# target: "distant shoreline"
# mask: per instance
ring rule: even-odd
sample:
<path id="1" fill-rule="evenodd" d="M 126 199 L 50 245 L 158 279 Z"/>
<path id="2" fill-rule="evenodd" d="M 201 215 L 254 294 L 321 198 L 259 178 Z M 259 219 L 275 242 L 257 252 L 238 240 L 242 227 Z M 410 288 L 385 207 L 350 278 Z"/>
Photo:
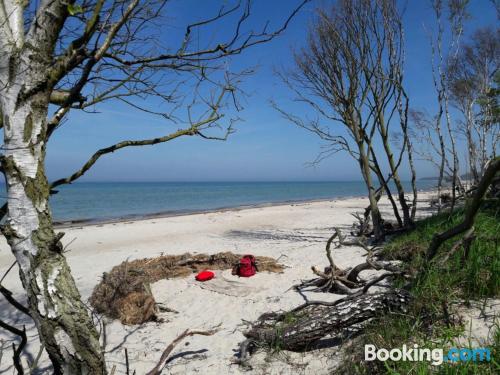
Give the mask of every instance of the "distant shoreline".
<path id="1" fill-rule="evenodd" d="M 280 206 L 295 205 L 320 202 L 326 202 L 341 201 L 358 198 L 364 198 L 366 195 L 353 195 L 351 196 L 344 196 L 325 198 L 281 201 L 276 201 L 261 203 L 221 207 L 209 209 L 182 210 L 166 211 L 154 213 L 140 214 L 134 214 L 116 217 L 104 218 L 74 219 L 76 220 L 58 220 L 54 221 L 54 225 L 59 228 L 69 228 L 128 222 L 134 222 L 154 219 L 205 214 L 227 212 L 235 212 L 250 209 Z M 435 188 L 421 188 L 417 192 L 432 192 Z"/>
<path id="2" fill-rule="evenodd" d="M 301 200 L 280 201 L 233 206 L 221 207 L 209 209 L 189 210 L 182 210 L 168 211 L 146 214 L 134 214 L 113 218 L 103 218 L 72 220 L 54 221 L 54 225 L 60 228 L 82 226 L 88 226 L 105 224 L 140 221 L 153 219 L 157 219 L 173 217 L 225 212 L 235 212 L 248 209 L 263 208 L 267 207 L 282 206 L 311 203 L 345 200 L 364 197 L 362 196 L 344 196 L 336 198 L 309 199 Z"/>

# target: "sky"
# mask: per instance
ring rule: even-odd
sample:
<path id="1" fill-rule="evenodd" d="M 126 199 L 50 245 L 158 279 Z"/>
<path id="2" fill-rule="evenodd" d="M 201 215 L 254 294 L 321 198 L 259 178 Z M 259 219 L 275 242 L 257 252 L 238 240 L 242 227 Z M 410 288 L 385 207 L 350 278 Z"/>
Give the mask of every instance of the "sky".
<path id="1" fill-rule="evenodd" d="M 351 181 L 361 179 L 357 163 L 348 155 L 339 153 L 317 165 L 310 165 L 325 144 L 316 136 L 288 122 L 271 106 L 270 101 L 274 100 L 285 110 L 307 116 L 306 110 L 293 103 L 293 94 L 283 85 L 275 71 L 294 67 L 292 52 L 303 46 L 316 8 L 332 5 L 333 1 L 311 1 L 304 7 L 281 36 L 268 43 L 252 47 L 230 61 L 228 67 L 235 70 L 256 66 L 256 72 L 245 79 L 241 86 L 247 95 L 242 99 L 243 110 L 237 115 L 243 120 L 236 125 L 236 132 L 225 142 L 204 140 L 196 137 L 184 137 L 159 145 L 125 149 L 103 156 L 80 181 Z M 120 103 L 109 102 L 96 109 L 98 113 L 72 113 L 50 141 L 47 150 L 47 168 L 49 179 L 64 177 L 74 172 L 98 149 L 126 139 L 139 139 L 158 136 L 175 131 L 180 126 L 133 109 Z M 409 0 L 398 4 L 406 7 L 404 19 L 406 50 L 405 82 L 411 108 L 424 109 L 431 113 L 436 109 L 436 95 L 433 89 L 429 40 L 423 28 L 432 29 L 434 19 L 429 3 L 424 0 Z M 174 0 L 170 2 L 165 11 L 167 16 L 161 38 L 164 44 L 178 45 L 187 24 L 209 17 L 217 13 L 221 3 L 232 3 L 227 1 Z M 271 27 L 279 26 L 298 2 L 294 0 L 254 0 L 251 16 L 245 26 L 249 29 L 260 29 L 269 19 Z M 478 27 L 497 23 L 496 14 L 490 0 L 471 0 L 470 10 L 471 18 L 466 25 L 466 35 Z M 202 43 L 232 32 L 235 23 L 228 20 L 215 28 L 203 29 Z M 416 161 L 419 178 L 436 175 L 432 166 L 422 161 Z M 408 168 L 405 163 L 401 168 L 402 179 L 409 178 Z"/>

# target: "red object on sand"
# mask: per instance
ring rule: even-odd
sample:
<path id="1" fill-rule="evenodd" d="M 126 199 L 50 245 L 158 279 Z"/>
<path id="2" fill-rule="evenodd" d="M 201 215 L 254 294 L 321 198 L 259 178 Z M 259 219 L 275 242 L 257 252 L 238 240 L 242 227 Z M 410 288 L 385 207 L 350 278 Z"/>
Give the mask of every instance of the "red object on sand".
<path id="1" fill-rule="evenodd" d="M 198 273 L 195 278 L 199 281 L 207 281 L 215 277 L 215 276 L 214 272 L 206 270 L 205 270 Z"/>
<path id="2" fill-rule="evenodd" d="M 240 259 L 237 271 L 237 275 L 241 277 L 249 277 L 253 276 L 257 272 L 256 261 L 255 257 L 252 255 L 245 255 Z"/>

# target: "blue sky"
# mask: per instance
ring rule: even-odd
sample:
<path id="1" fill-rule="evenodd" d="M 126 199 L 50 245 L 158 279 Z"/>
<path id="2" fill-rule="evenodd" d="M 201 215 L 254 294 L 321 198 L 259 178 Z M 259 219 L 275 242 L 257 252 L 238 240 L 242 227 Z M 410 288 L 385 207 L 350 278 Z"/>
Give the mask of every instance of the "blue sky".
<path id="1" fill-rule="evenodd" d="M 317 137 L 287 122 L 268 103 L 273 98 L 286 110 L 298 109 L 291 100 L 292 95 L 273 72 L 275 68 L 292 66 L 292 48 L 299 48 L 304 42 L 308 26 L 316 7 L 329 5 L 332 1 L 313 1 L 304 8 L 282 36 L 267 44 L 256 46 L 230 61 L 230 67 L 236 69 L 258 65 L 256 73 L 246 79 L 242 87 L 249 96 L 243 100 L 244 110 L 238 115 L 245 121 L 238 123 L 236 132 L 226 142 L 208 141 L 194 137 L 182 138 L 160 145 L 121 150 L 113 154 L 102 157 L 82 181 L 306 181 L 359 180 L 360 176 L 356 162 L 346 155 L 338 154 L 314 167 L 306 165 L 316 157 L 322 144 Z M 54 136 L 48 145 L 47 166 L 49 178 L 53 179 L 65 176 L 77 169 L 98 149 L 125 139 L 138 139 L 160 135 L 179 128 L 156 117 L 150 116 L 119 104 L 109 102 L 101 107 L 98 114 L 73 114 Z M 404 21 L 406 40 L 406 85 L 412 108 L 425 109 L 432 113 L 436 107 L 436 96 L 433 90 L 430 67 L 430 47 L 422 25 L 433 26 L 432 10 L 426 0 L 408 0 Z M 168 38 L 174 43 L 185 29 L 185 25 L 217 13 L 221 1 L 175 0 L 167 8 L 169 33 Z M 248 26 L 257 29 L 270 19 L 272 25 L 279 25 L 298 1 L 279 0 L 275 1 L 255 0 Z M 479 26 L 496 23 L 496 13 L 489 0 L 471 0 L 472 19 L 467 22 L 466 29 L 470 32 Z M 230 32 L 233 26 L 224 22 L 217 30 L 209 29 L 206 34 L 213 37 Z M 433 167 L 423 162 L 418 162 L 419 177 L 434 175 Z M 402 177 L 407 178 L 406 166 L 402 166 Z"/>

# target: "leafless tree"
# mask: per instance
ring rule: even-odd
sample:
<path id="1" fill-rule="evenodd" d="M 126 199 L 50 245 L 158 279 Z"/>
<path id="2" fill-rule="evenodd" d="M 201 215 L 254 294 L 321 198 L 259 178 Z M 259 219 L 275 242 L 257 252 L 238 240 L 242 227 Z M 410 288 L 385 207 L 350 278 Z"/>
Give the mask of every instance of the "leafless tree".
<path id="1" fill-rule="evenodd" d="M 394 1 L 344 0 L 332 8 L 318 10 L 316 19 L 309 31 L 307 47 L 295 53 L 296 70 L 281 73 L 282 79 L 295 94 L 295 100 L 311 107 L 317 115 L 312 119 L 301 117 L 284 110 L 274 102 L 275 107 L 285 118 L 299 126 L 314 133 L 327 142 L 327 148 L 318 157 L 318 161 L 340 151 L 346 152 L 358 161 L 368 193 L 375 238 L 380 239 L 384 236 L 383 222 L 378 206 L 376 181 L 374 175 L 392 203 L 394 214 L 400 226 L 409 226 L 412 222 L 412 216 L 399 175 L 399 167 L 408 148 L 408 99 L 403 84 L 404 45 L 401 15 Z M 403 133 L 403 146 L 398 156 L 393 154 L 390 141 L 392 132 Z M 394 182 L 398 195 L 398 203 L 394 200 L 389 185 Z M 387 177 L 382 168 L 383 158 L 389 166 Z M 382 143 L 382 151 L 375 147 L 377 138 Z"/>
<path id="2" fill-rule="evenodd" d="M 453 174 L 453 168 L 447 155 L 448 148 L 446 146 L 447 143 L 442 131 L 441 122 L 439 119 L 439 114 L 432 116 L 426 111 L 413 109 L 409 111 L 409 116 L 412 128 L 411 132 L 417 144 L 415 152 L 419 158 L 432 164 L 439 171 L 438 184 L 438 195 L 440 195 L 443 187 L 443 183 L 445 179 L 451 181 Z"/>
<path id="3" fill-rule="evenodd" d="M 43 0 L 35 2 L 12 0 L 0 0 L 0 98 L 1 126 L 4 132 L 1 168 L 6 180 L 8 199 L 1 213 L 7 215 L 2 230 L 19 265 L 20 277 L 27 294 L 30 313 L 57 374 L 102 374 L 107 372 L 97 332 L 82 301 L 64 256 L 61 241 L 63 234 L 54 231 L 48 197 L 55 187 L 75 181 L 87 172 L 102 156 L 124 148 L 164 143 L 183 136 L 197 136 L 208 139 L 225 139 L 232 131 L 235 118 L 225 119 L 224 115 L 237 107 L 238 83 L 241 75 L 227 70 L 226 60 L 252 46 L 268 42 L 285 30 L 291 19 L 308 0 L 302 1 L 281 21 L 281 25 L 273 29 L 265 22 L 260 30 L 251 30 L 248 24 L 251 13 L 250 2 L 224 4 L 211 16 L 188 25 L 182 38 L 174 45 L 167 45 L 161 33 L 168 33 L 167 1 L 153 0 L 81 0 Z M 73 111 L 95 111 L 99 104 L 110 101 L 124 103 L 147 114 L 158 116 L 179 129 L 151 139 L 126 140 L 97 151 L 83 166 L 70 176 L 50 183 L 45 174 L 45 161 L 47 142 Z M 232 23 L 233 35 L 208 37 L 221 22 Z M 155 97 L 154 106 L 147 102 Z"/>
<path id="4" fill-rule="evenodd" d="M 438 199 L 441 204 L 441 193 L 447 168 L 452 170 L 450 175 L 452 196 L 451 203 L 453 208 L 455 201 L 457 188 L 464 191 L 460 178 L 459 153 L 456 143 L 456 127 L 451 118 L 449 108 L 449 92 L 446 82 L 446 52 L 451 57 L 460 51 L 460 41 L 463 34 L 463 25 L 468 16 L 467 8 L 468 0 L 449 0 L 445 2 L 441 0 L 431 0 L 430 3 L 435 16 L 437 29 L 434 33 L 427 31 L 431 47 L 431 64 L 433 81 L 437 96 L 438 110 L 427 128 L 421 143 L 426 147 L 433 143 L 432 148 L 434 152 L 427 152 L 420 150 L 420 154 L 427 160 L 432 162 L 438 166 Z M 445 25 L 449 25 L 450 39 L 448 44 L 444 45 L 443 40 L 445 35 Z M 445 24 L 445 10 L 449 23 Z M 428 121 L 416 125 L 422 127 Z M 433 138 L 438 138 L 434 144 Z M 436 124 L 431 124 L 433 120 Z"/>
<path id="5" fill-rule="evenodd" d="M 500 32 L 499 28 L 486 27 L 477 30 L 457 55 L 451 58 L 448 65 L 447 76 L 451 103 L 463 114 L 459 129 L 466 141 L 470 177 L 474 185 L 478 183 L 489 160 L 496 155 L 500 134 L 500 125 L 498 119 L 497 88 L 500 83 L 500 47 L 499 36 Z"/>

